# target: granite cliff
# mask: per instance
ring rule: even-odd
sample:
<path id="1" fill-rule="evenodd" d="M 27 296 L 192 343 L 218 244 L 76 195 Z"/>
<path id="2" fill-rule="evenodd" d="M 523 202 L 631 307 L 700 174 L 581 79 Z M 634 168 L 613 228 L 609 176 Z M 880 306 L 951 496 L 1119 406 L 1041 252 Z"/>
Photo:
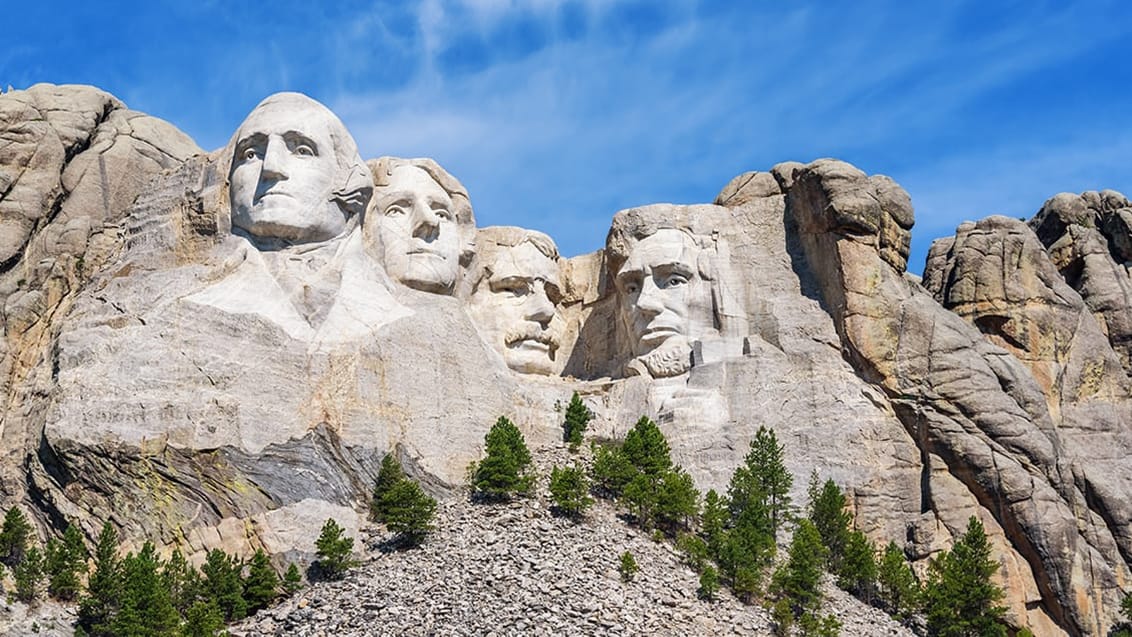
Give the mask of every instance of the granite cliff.
<path id="1" fill-rule="evenodd" d="M 309 559 L 317 528 L 331 515 L 356 532 L 380 457 L 390 450 L 435 493 L 455 493 L 497 415 L 511 416 L 533 446 L 551 446 L 562 433 L 556 404 L 578 391 L 597 416 L 592 434 L 616 438 L 643 413 L 654 417 L 701 488 L 722 488 L 760 424 L 776 430 L 795 476 L 815 470 L 846 488 L 859 526 L 876 540 L 896 540 L 920 563 L 951 544 L 972 514 L 981 518 L 1000 556 L 1011 622 L 1040 634 L 1102 635 L 1114 621 L 1132 563 L 1132 486 L 1124 458 L 1132 451 L 1132 206 L 1112 191 L 1054 196 L 1029 223 L 998 217 L 966 225 L 933 246 L 922 281 L 906 272 L 914 210 L 907 194 L 891 180 L 830 159 L 738 175 L 711 204 L 642 206 L 613 214 L 605 250 L 563 259 L 548 236 L 518 228 L 476 228 L 471 193 L 433 160 L 384 157 L 364 162 L 344 126 L 324 107 L 298 94 L 272 96 L 255 109 L 225 148 L 206 153 L 168 123 L 133 111 L 96 88 L 41 86 L 0 95 L 0 293 L 4 299 L 0 345 L 0 483 L 5 505 L 26 504 L 45 535 L 76 519 L 90 537 L 108 519 L 124 534 L 199 553 L 215 546 L 242 553 L 261 547 L 283 559 Z"/>

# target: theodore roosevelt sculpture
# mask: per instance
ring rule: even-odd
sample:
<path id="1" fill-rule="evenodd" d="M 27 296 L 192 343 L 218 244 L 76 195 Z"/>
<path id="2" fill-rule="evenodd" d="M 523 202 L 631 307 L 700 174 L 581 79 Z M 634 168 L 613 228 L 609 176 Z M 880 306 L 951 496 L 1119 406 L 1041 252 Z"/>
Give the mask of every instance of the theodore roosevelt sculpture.
<path id="1" fill-rule="evenodd" d="M 373 215 L 367 234 L 375 235 L 385 269 L 392 279 L 410 288 L 437 294 L 453 294 L 459 279 L 461 265 L 466 264 L 472 255 L 475 229 L 472 208 L 466 191 L 458 181 L 431 159 L 405 159 L 383 157 L 370 163 L 376 185 Z"/>
<path id="2" fill-rule="evenodd" d="M 499 352 L 508 367 L 522 373 L 552 374 L 557 371 L 556 360 L 563 324 L 558 305 L 560 300 L 559 255 L 553 242 L 546 234 L 516 227 L 488 227 L 477 231 L 476 250 L 480 266 L 467 308 L 483 338 Z"/>

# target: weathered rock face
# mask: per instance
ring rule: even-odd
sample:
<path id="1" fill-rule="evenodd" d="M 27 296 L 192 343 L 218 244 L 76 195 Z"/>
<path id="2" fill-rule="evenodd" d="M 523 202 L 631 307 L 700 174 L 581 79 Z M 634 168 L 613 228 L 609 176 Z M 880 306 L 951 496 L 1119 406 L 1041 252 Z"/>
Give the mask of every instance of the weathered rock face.
<path id="1" fill-rule="evenodd" d="M 593 436 L 620 437 L 642 413 L 655 418 L 700 488 L 723 489 L 760 424 L 774 429 L 785 447 L 799 502 L 811 469 L 844 485 L 861 527 L 878 540 L 898 540 L 918 560 L 949 546 L 971 515 L 980 516 L 1000 550 L 1012 621 L 1041 633 L 1101 634 L 1112 621 L 1128 575 L 1132 487 L 1119 464 L 1132 448 L 1126 351 L 1122 353 L 1118 263 L 1094 251 L 1081 267 L 1045 255 L 1076 255 L 1075 240 L 1045 239 L 1070 234 L 1084 221 L 1023 224 L 993 217 L 934 247 L 923 288 L 905 274 L 913 213 L 907 194 L 890 180 L 829 159 L 739 175 L 708 205 L 651 205 L 616 213 L 604 251 L 560 259 L 549 237 L 516 228 L 475 229 L 471 201 L 460 183 L 431 160 L 362 160 L 338 119 L 305 96 L 270 97 L 246 120 L 228 147 L 205 155 L 167 124 L 133 113 L 93 88 L 41 87 L 0 97 L 0 136 L 16 137 L 30 125 L 44 141 L 84 138 L 53 122 L 81 122 L 86 139 L 110 140 L 31 171 L 38 149 L 1 157 L 0 170 L 23 180 L 0 196 L 0 210 L 23 210 L 2 238 L 14 247 L 0 278 L 5 296 L 3 486 L 8 502 L 24 500 L 39 511 L 44 529 L 74 518 L 92 535 L 107 518 L 132 537 L 153 539 L 195 553 L 214 547 L 240 552 L 262 547 L 291 559 L 309 556 L 317 529 L 328 516 L 356 529 L 381 456 L 390 451 L 437 493 L 457 489 L 496 417 L 509 415 L 536 448 L 561 440 L 559 404 L 577 390 L 596 414 Z M 1091 210 L 1107 255 L 1124 254 L 1127 202 L 1106 193 Z M 38 213 L 25 202 L 57 201 Z"/>

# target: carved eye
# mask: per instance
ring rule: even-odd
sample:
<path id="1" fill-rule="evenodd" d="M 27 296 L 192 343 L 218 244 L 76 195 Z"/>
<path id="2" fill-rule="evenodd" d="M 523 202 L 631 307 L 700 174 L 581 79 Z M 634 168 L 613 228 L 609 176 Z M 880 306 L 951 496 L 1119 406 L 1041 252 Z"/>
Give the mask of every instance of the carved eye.
<path id="1" fill-rule="evenodd" d="M 295 149 L 295 154 L 301 156 L 311 157 L 316 156 L 316 153 L 312 147 L 306 144 L 299 144 Z"/>
<path id="2" fill-rule="evenodd" d="M 446 208 L 438 208 L 433 211 L 436 215 L 442 219 L 449 221 L 454 221 L 454 214 Z"/>
<path id="3" fill-rule="evenodd" d="M 625 292 L 630 295 L 634 295 L 638 293 L 640 289 L 640 284 L 635 281 L 631 281 L 624 285 Z"/>
<path id="4" fill-rule="evenodd" d="M 258 154 L 254 148 L 249 148 L 244 150 L 242 154 L 242 159 L 245 161 L 249 161 L 257 158 Z"/>
<path id="5" fill-rule="evenodd" d="M 406 214 L 404 208 L 397 204 L 393 204 L 386 208 L 384 212 L 385 216 L 402 216 Z"/>
<path id="6" fill-rule="evenodd" d="M 663 281 L 664 287 L 672 287 L 687 284 L 689 278 L 682 274 L 674 273 L 667 276 Z"/>

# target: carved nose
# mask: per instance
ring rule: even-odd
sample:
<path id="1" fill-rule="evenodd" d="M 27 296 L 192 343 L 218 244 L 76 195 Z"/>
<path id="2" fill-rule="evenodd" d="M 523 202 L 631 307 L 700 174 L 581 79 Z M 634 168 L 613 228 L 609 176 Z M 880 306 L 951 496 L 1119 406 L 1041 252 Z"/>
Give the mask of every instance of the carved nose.
<path id="1" fill-rule="evenodd" d="M 642 312 L 653 315 L 659 314 L 665 309 L 661 298 L 660 289 L 656 286 L 651 277 L 645 276 L 641 283 L 641 287 L 636 300 L 636 307 Z"/>
<path id="2" fill-rule="evenodd" d="M 413 236 L 428 241 L 432 241 L 438 238 L 440 227 L 440 218 L 431 207 L 423 203 L 414 204 L 414 217 Z"/>
<path id="3" fill-rule="evenodd" d="M 527 319 L 538 322 L 544 326 L 550 322 L 554 315 L 554 305 L 549 299 L 545 291 L 545 287 L 540 283 L 536 283 L 534 290 L 527 300 Z"/>
<path id="4" fill-rule="evenodd" d="M 265 154 L 261 170 L 261 178 L 277 180 L 284 180 L 289 177 L 286 166 L 286 156 L 287 150 L 283 141 L 274 139 L 269 139 L 265 150 Z"/>

